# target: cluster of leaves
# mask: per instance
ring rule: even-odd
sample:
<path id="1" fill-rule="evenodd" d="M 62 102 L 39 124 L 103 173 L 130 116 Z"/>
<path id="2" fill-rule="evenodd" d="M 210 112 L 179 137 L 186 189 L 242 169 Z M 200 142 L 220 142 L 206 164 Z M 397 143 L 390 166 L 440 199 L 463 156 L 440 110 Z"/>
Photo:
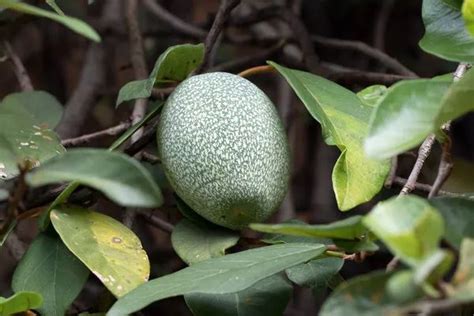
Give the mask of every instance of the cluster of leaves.
<path id="1" fill-rule="evenodd" d="M 71 182 L 42 215 L 38 225 L 41 231 L 30 246 L 15 271 L 12 282 L 13 296 L 0 299 L 0 316 L 33 309 L 45 315 L 63 315 L 78 295 L 91 271 L 117 299 L 106 315 L 129 315 L 161 299 L 183 295 L 193 315 L 282 315 L 291 295 L 292 283 L 311 288 L 316 296 L 328 288 L 335 289 L 322 307 L 321 315 L 400 314 L 420 309 L 432 299 L 462 304 L 474 302 L 474 201 L 461 198 L 438 198 L 430 200 L 414 196 L 392 198 L 380 203 L 365 216 L 353 216 L 330 224 L 310 225 L 296 221 L 272 225 L 252 224 L 249 228 L 267 234 L 260 240 L 265 246 L 229 254 L 225 253 L 241 239 L 238 233 L 215 226 L 201 218 L 178 199 L 178 206 L 184 217 L 172 232 L 172 246 L 189 267 L 168 275 L 149 281 L 150 263 L 139 239 L 130 229 L 107 215 L 67 203 L 69 197 L 80 185 L 95 189 L 120 206 L 149 208 L 161 206 L 163 199 L 160 189 L 148 170 L 136 160 L 119 152 L 120 146 L 138 129 L 159 113 L 159 105 L 150 111 L 146 118 L 129 129 L 108 149 L 87 149 L 65 150 L 53 130 L 61 116 L 61 105 L 47 92 L 36 91 L 10 94 L 0 104 L 0 183 L 4 188 L 19 175 L 18 167 L 33 166 L 24 179 L 29 186 L 36 187 L 54 183 Z M 269 62 L 287 80 L 314 119 L 321 124 L 326 144 L 336 146 L 342 152 L 333 169 L 333 186 L 339 209 L 345 211 L 370 200 L 381 190 L 390 168 L 390 158 L 419 145 L 429 134 L 434 133 L 442 140 L 441 125 L 474 109 L 474 72 L 470 71 L 458 82 L 453 82 L 451 75 L 427 79 L 401 81 L 389 88 L 378 85 L 369 87 L 356 94 L 324 78 Z M 470 62 L 474 61 L 474 39 L 472 35 L 473 1 L 447 0 L 423 0 L 423 17 L 427 32 L 419 45 L 426 51 L 451 61 Z M 127 83 L 120 92 L 117 103 L 150 96 L 154 87 L 182 81 L 201 64 L 204 52 L 203 44 L 172 46 L 159 57 L 148 79 Z M 347 253 L 375 252 L 383 245 L 404 263 L 404 268 L 394 272 L 377 271 L 344 281 L 339 273 Z M 99 40 L 98 34 L 81 21 L 39 9 L 20 2 L 0 0 L 0 7 L 11 9 L 52 19 L 93 40 Z M 0 247 L 17 222 L 13 220 L 1 229 Z M 458 251 L 459 259 L 453 278 L 446 279 L 446 273 L 452 269 Z M 453 250 L 441 248 L 441 240 L 446 240 Z M 0 188 L 0 199 L 8 198 L 8 192 Z M 442 279 L 446 281 L 443 292 L 437 286 Z"/>

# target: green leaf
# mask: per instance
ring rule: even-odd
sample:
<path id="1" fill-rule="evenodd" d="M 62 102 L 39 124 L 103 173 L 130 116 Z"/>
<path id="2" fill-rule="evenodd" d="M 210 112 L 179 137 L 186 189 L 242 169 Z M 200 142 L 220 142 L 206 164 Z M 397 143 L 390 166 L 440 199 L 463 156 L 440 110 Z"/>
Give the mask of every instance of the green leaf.
<path id="1" fill-rule="evenodd" d="M 368 130 L 368 124 L 372 110 L 372 106 L 366 105 L 352 92 L 336 84 L 321 77 L 308 73 L 283 67 L 273 62 L 268 62 L 283 75 L 314 118 L 321 124 L 326 143 L 330 145 L 336 145 L 342 152 L 333 170 L 332 177 L 334 190 L 339 209 L 348 210 L 360 204 L 371 200 L 381 189 L 390 168 L 390 161 L 377 161 L 368 159 L 363 150 L 363 142 Z"/>
<path id="2" fill-rule="evenodd" d="M 358 215 L 328 224 L 315 225 L 303 224 L 296 224 L 290 223 L 284 224 L 251 224 L 250 228 L 257 231 L 268 233 L 290 235 L 294 236 L 317 237 L 352 240 L 362 238 L 367 234 L 367 230 L 362 221 L 362 216 Z"/>
<path id="3" fill-rule="evenodd" d="M 415 283 L 414 272 L 411 270 L 403 270 L 395 273 L 390 277 L 386 285 L 385 290 L 390 300 L 398 304 L 406 304 L 415 300 L 423 296 L 423 291 L 421 286 Z"/>
<path id="4" fill-rule="evenodd" d="M 327 288 L 331 280 L 340 270 L 343 266 L 344 262 L 343 258 L 329 257 L 318 258 L 310 261 L 290 268 L 286 270 L 286 274 L 291 281 L 301 286 L 312 288 L 314 290 Z"/>
<path id="5" fill-rule="evenodd" d="M 446 197 L 441 197 L 430 200 L 430 202 L 439 212 L 444 218 L 446 230 L 444 236 L 448 243 L 457 249 L 460 249 L 461 243 L 464 237 L 474 237 L 474 201 L 469 199 Z"/>
<path id="6" fill-rule="evenodd" d="M 282 315 L 289 301 L 292 291 L 292 286 L 282 276 L 277 274 L 264 279 L 256 283 L 250 288 L 231 294 L 205 294 L 201 293 L 189 294 L 185 296 L 186 303 L 192 312 L 194 316 L 207 316 L 211 315 L 228 316 L 275 316 Z"/>
<path id="7" fill-rule="evenodd" d="M 225 255 L 225 250 L 235 245 L 239 239 L 239 235 L 233 231 L 221 228 L 217 226 L 205 226 L 194 223 L 184 218 L 173 230 L 171 237 L 172 246 L 181 259 L 190 265 L 194 263 Z"/>
<path id="8" fill-rule="evenodd" d="M 116 104 L 117 106 L 126 101 L 142 98 L 146 98 L 150 97 L 154 86 L 163 82 L 179 82 L 183 80 L 202 63 L 204 54 L 204 44 L 199 44 L 195 45 L 189 44 L 183 44 L 170 47 L 160 55 L 148 79 L 133 81 L 128 83 L 120 89 Z"/>
<path id="9" fill-rule="evenodd" d="M 474 62 L 474 37 L 471 36 L 466 29 L 464 20 L 461 14 L 460 7 L 457 2 L 452 1 L 434 0 L 423 0 L 422 16 L 425 26 L 425 34 L 419 44 L 422 49 L 427 52 L 447 60 L 462 62 Z"/>
<path id="10" fill-rule="evenodd" d="M 444 224 L 443 219 L 439 213 L 429 204 L 427 200 L 414 196 L 402 196 L 400 197 L 395 197 L 377 204 L 375 208 L 364 218 L 364 224 L 378 237 L 384 242 L 391 251 L 403 261 L 408 264 L 415 267 L 439 249 L 439 243 L 444 233 Z"/>
<path id="11" fill-rule="evenodd" d="M 41 294 L 43 298 L 43 306 L 37 310 L 42 314 L 50 316 L 61 316 L 65 314 L 69 307 L 81 291 L 86 282 L 89 275 L 88 269 L 70 252 L 59 238 L 50 236 L 45 234 L 40 234 L 34 240 L 21 260 L 14 273 L 12 281 L 12 287 L 15 292 L 24 291 L 33 291 Z"/>
<path id="12" fill-rule="evenodd" d="M 33 166 L 37 166 L 53 157 L 62 154 L 65 150 L 58 137 L 52 130 L 35 124 L 30 117 L 13 114 L 3 114 L 0 108 L 0 179 L 10 179 L 19 173 L 17 164 L 27 159 Z"/>
<path id="13" fill-rule="evenodd" d="M 366 88 L 358 92 L 357 95 L 362 102 L 366 105 L 373 107 L 376 107 L 383 98 L 384 98 L 388 91 L 387 87 L 383 85 L 374 85 Z"/>
<path id="14" fill-rule="evenodd" d="M 462 8 L 462 14 L 465 24 L 466 27 L 471 36 L 474 36 L 474 1 L 472 0 L 464 0 L 464 2 Z"/>
<path id="15" fill-rule="evenodd" d="M 431 284 L 435 284 L 448 272 L 451 267 L 454 260 L 453 254 L 447 251 L 440 249 L 434 252 L 421 262 L 418 265 L 415 270 L 414 279 L 415 283 L 420 286 L 427 282 Z"/>
<path id="16" fill-rule="evenodd" d="M 8 298 L 0 297 L 0 316 L 6 316 L 27 311 L 30 309 L 38 308 L 42 303 L 42 298 L 39 294 L 32 292 L 19 292 Z"/>
<path id="17" fill-rule="evenodd" d="M 441 101 L 451 83 L 443 79 L 420 79 L 418 80 L 408 80 L 397 83 L 389 89 L 386 95 L 375 110 L 371 121 L 368 135 L 365 141 L 365 153 L 371 157 L 379 159 L 389 158 L 418 146 L 428 135 L 438 129 L 441 126 L 435 124 L 436 119 L 440 110 Z"/>
<path id="18" fill-rule="evenodd" d="M 455 292 L 450 295 L 458 300 L 465 301 L 473 301 L 474 299 L 474 238 L 465 238 L 462 243 L 461 247 L 459 263 L 457 269 L 453 278 L 453 284 L 455 287 Z"/>
<path id="19" fill-rule="evenodd" d="M 64 16 L 21 2 L 18 2 L 14 0 L 0 0 L 0 7 L 2 7 L 24 13 L 50 19 L 64 25 L 73 31 L 91 40 L 96 42 L 100 42 L 100 37 L 94 29 L 84 22 L 78 19 L 72 17 Z"/>
<path id="20" fill-rule="evenodd" d="M 434 123 L 436 128 L 448 121 L 456 119 L 469 112 L 474 110 L 474 71 L 467 71 L 461 79 L 453 84 L 451 86 L 445 95 L 441 103 L 440 110 Z"/>
<path id="21" fill-rule="evenodd" d="M 63 111 L 63 106 L 59 103 L 55 97 L 48 93 L 43 91 L 27 91 L 29 92 L 13 93 L 5 97 L 0 105 L 0 112 L 2 115 L 7 114 L 12 114 L 27 117 L 29 117 L 34 124 L 43 128 L 53 129 L 58 125 L 61 119 Z"/>
<path id="22" fill-rule="evenodd" d="M 127 315 L 139 310 L 152 303 L 165 298 L 192 293 L 223 294 L 241 291 L 266 278 L 290 267 L 307 261 L 322 254 L 325 250 L 324 245 L 314 244 L 280 244 L 245 251 L 203 261 L 179 271 L 148 282 L 118 300 L 108 312 L 109 316 Z"/>
<path id="23" fill-rule="evenodd" d="M 361 240 L 346 240 L 336 239 L 334 240 L 334 244 L 339 248 L 346 251 L 346 252 L 350 252 L 352 253 L 364 251 L 373 252 L 379 250 L 379 246 L 369 238 L 365 238 Z"/>
<path id="24" fill-rule="evenodd" d="M 53 183 L 67 181 L 74 181 L 89 186 L 102 192 L 109 198 L 120 205 L 135 207 L 156 207 L 162 204 L 162 197 L 161 192 L 149 173 L 138 161 L 123 154 L 99 149 L 77 149 L 69 151 L 63 155 L 50 160 L 35 170 L 27 176 L 27 182 L 33 186 L 38 186 Z"/>
<path id="25" fill-rule="evenodd" d="M 356 277 L 340 285 L 330 296 L 324 303 L 320 312 L 319 316 L 336 316 L 359 315 L 369 316 L 392 315 L 400 315 L 402 314 L 397 305 L 386 291 L 386 285 L 391 275 L 381 271 L 377 271 Z"/>
<path id="26" fill-rule="evenodd" d="M 112 218 L 103 214 L 79 208 L 54 209 L 51 214 L 51 220 L 54 227 L 69 250 L 84 263 L 116 297 L 122 296 L 148 280 L 150 267 L 147 255 L 143 249 L 140 241 L 136 235 L 124 225 Z"/>

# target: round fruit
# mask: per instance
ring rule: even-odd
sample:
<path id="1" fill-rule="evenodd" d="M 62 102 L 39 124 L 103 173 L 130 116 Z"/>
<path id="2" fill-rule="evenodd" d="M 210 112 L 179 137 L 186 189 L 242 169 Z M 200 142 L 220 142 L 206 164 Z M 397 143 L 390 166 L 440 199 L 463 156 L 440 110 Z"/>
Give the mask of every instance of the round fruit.
<path id="1" fill-rule="evenodd" d="M 192 209 L 211 222 L 233 229 L 240 229 L 253 222 L 263 222 L 278 208 L 286 193 L 289 179 L 289 152 L 285 132 L 274 106 L 267 96 L 257 87 L 249 81 L 233 74 L 216 72 L 194 76 L 181 83 L 169 97 L 163 109 L 157 133 L 158 150 L 162 165 L 170 183 L 177 193 Z"/>

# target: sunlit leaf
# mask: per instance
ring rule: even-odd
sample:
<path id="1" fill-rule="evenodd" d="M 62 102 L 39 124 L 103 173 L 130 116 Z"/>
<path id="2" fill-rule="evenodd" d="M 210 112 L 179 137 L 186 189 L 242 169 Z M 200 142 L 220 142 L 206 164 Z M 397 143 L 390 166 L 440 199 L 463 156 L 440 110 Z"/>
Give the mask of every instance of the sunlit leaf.
<path id="1" fill-rule="evenodd" d="M 383 98 L 387 93 L 388 90 L 386 86 L 382 85 L 374 85 L 366 88 L 357 93 L 357 95 L 359 98 L 364 104 L 369 106 L 376 107 L 378 104 Z"/>
<path id="2" fill-rule="evenodd" d="M 469 34 L 465 26 L 465 22 L 461 14 L 461 1 L 429 0 L 423 0 L 422 14 L 425 27 L 425 33 L 419 44 L 421 48 L 427 52 L 447 60 L 456 61 L 474 62 L 474 37 Z"/>
<path id="3" fill-rule="evenodd" d="M 418 80 L 408 80 L 397 83 L 389 89 L 386 95 L 374 111 L 371 121 L 368 135 L 365 141 L 365 152 L 370 156 L 379 159 L 389 158 L 418 146 L 428 135 L 440 127 L 436 125 L 437 117 L 441 107 L 441 101 L 451 82 L 443 79 L 420 79 Z"/>
<path id="4" fill-rule="evenodd" d="M 379 238 L 385 243 L 390 250 L 402 260 L 408 264 L 415 267 L 439 249 L 439 243 L 444 233 L 444 221 L 440 214 L 424 199 L 414 196 L 400 196 L 378 203 L 376 207 L 364 218 L 364 224 Z"/>
<path id="5" fill-rule="evenodd" d="M 72 303 L 79 294 L 87 280 L 89 273 L 88 269 L 70 252 L 59 238 L 50 236 L 45 234 L 40 234 L 35 239 L 28 249 L 26 253 L 22 258 L 13 275 L 12 286 L 13 290 L 17 292 L 22 291 L 32 291 L 41 294 L 43 298 L 43 305 L 37 310 L 44 315 L 59 316 L 64 315 Z"/>
<path id="6" fill-rule="evenodd" d="M 13 10 L 24 13 L 41 17 L 47 18 L 62 24 L 77 33 L 87 38 L 96 42 L 100 42 L 100 37 L 96 31 L 84 22 L 78 19 L 71 17 L 61 15 L 30 5 L 26 3 L 13 0 L 0 0 L 0 7 Z"/>
<path id="7" fill-rule="evenodd" d="M 467 301 L 474 301 L 474 238 L 465 238 L 462 242 L 461 247 L 459 263 L 457 269 L 453 278 L 453 283 L 456 288 L 454 294 L 453 292 L 451 296 L 458 300 Z"/>
<path id="8" fill-rule="evenodd" d="M 474 1 L 472 0 L 464 0 L 462 8 L 462 15 L 465 22 L 466 27 L 471 36 L 474 36 Z"/>
<path id="9" fill-rule="evenodd" d="M 54 227 L 69 250 L 84 263 L 115 296 L 120 297 L 147 281 L 149 276 L 150 268 L 147 254 L 143 249 L 140 241 L 136 235 L 124 225 L 112 218 L 103 214 L 79 208 L 54 209 L 51 214 L 51 220 Z"/>
<path id="10" fill-rule="evenodd" d="M 161 191 L 153 180 L 148 172 L 138 161 L 123 154 L 99 149 L 77 149 L 69 151 L 63 155 L 50 160 L 35 170 L 27 176 L 28 183 L 33 186 L 38 186 L 53 183 L 69 181 L 74 181 L 94 188 L 102 192 L 109 198 L 115 202 L 124 206 L 147 207 L 156 207 L 161 205 L 162 201 Z"/>
<path id="11" fill-rule="evenodd" d="M 42 305 L 42 297 L 38 293 L 30 292 L 19 292 L 10 297 L 6 298 L 0 297 L 0 316 L 6 316 L 27 311 L 30 309 L 37 308 Z"/>
<path id="12" fill-rule="evenodd" d="M 381 190 L 390 167 L 390 161 L 374 161 L 366 157 L 363 148 L 363 141 L 367 134 L 369 121 L 372 110 L 372 106 L 366 104 L 352 92 L 326 79 L 306 72 L 286 68 L 274 63 L 269 63 L 282 74 L 304 104 L 309 112 L 321 125 L 326 143 L 330 145 L 336 145 L 342 152 L 333 170 L 332 177 L 334 190 L 339 209 L 347 210 L 370 200 Z"/>
<path id="13" fill-rule="evenodd" d="M 307 261 L 321 254 L 325 249 L 324 245 L 314 244 L 298 244 L 282 244 L 248 250 L 242 252 L 200 262 L 179 271 L 148 282 L 118 300 L 109 311 L 107 315 L 111 316 L 126 315 L 137 311 L 154 302 L 165 298 L 192 293 L 225 294 L 241 291 L 266 278 L 290 267 Z"/>

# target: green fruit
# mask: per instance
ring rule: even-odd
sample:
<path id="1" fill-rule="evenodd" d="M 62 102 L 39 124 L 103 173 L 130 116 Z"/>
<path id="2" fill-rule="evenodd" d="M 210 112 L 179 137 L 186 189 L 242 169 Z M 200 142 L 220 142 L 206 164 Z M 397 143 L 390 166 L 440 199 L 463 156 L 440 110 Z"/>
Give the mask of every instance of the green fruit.
<path id="1" fill-rule="evenodd" d="M 261 222 L 267 219 L 280 205 L 286 193 L 289 179 L 289 151 L 285 132 L 274 106 L 267 96 L 251 82 L 236 75 L 217 72 L 194 76 L 181 83 L 169 97 L 163 109 L 157 133 L 158 150 L 165 173 L 171 185 L 179 196 L 196 212 L 211 222 L 233 229 L 240 229 L 253 222 Z"/>
<path id="2" fill-rule="evenodd" d="M 418 298 L 422 295 L 422 291 L 420 287 L 414 283 L 414 272 L 407 270 L 405 271 L 400 271 L 391 276 L 386 285 L 386 291 L 390 299 L 394 302 L 401 304 L 408 303 Z"/>

